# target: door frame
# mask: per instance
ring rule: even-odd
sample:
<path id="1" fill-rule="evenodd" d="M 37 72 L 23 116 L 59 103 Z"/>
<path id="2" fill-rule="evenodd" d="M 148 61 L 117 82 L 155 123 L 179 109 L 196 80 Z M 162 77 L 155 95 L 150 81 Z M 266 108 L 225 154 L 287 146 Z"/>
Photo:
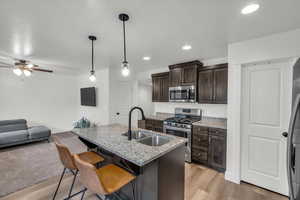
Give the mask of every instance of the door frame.
<path id="1" fill-rule="evenodd" d="M 244 62 L 234 62 L 233 58 L 229 59 L 228 74 L 228 104 L 227 111 L 228 109 L 227 118 L 227 149 L 226 154 L 227 156 L 225 178 L 227 180 L 235 183 L 240 185 L 241 177 L 241 116 L 241 112 L 242 86 L 241 88 L 242 80 L 242 68 L 250 64 L 254 64 L 266 62 L 283 62 L 292 69 L 295 64 L 300 57 L 289 57 L 277 59 L 271 59 L 258 61 Z M 290 74 L 290 102 L 292 99 L 292 70 L 288 73 Z"/>
<path id="2" fill-rule="evenodd" d="M 246 125 L 244 119 L 243 119 L 245 115 L 245 98 L 243 95 L 245 94 L 246 86 L 247 78 L 248 78 L 245 73 L 246 73 L 247 68 L 256 67 L 254 66 L 260 65 L 265 66 L 274 64 L 274 65 L 278 64 L 285 68 L 283 72 L 284 80 L 288 82 L 286 86 L 289 89 L 286 92 L 288 100 L 287 98 L 283 104 L 292 105 L 292 96 L 293 67 L 295 63 L 296 62 L 292 62 L 289 60 L 285 59 L 283 60 L 275 60 L 271 61 L 259 62 L 248 64 L 243 65 L 241 69 L 241 93 L 240 114 L 240 181 L 242 181 L 243 155 L 243 148 L 242 146 L 244 137 L 248 136 L 243 134 L 245 134 L 244 129 Z M 283 120 L 282 122 L 283 126 L 281 132 L 284 132 L 288 130 L 289 124 L 289 120 L 292 106 L 287 110 L 283 109 L 281 111 L 281 115 L 283 115 Z M 288 195 L 288 191 L 282 191 L 284 195 Z M 284 165 L 284 173 L 286 173 L 287 169 L 286 170 L 286 165 Z M 282 177 L 286 179 L 287 179 L 287 175 L 286 174 Z M 284 158 L 286 158 L 286 155 L 284 155 Z"/>

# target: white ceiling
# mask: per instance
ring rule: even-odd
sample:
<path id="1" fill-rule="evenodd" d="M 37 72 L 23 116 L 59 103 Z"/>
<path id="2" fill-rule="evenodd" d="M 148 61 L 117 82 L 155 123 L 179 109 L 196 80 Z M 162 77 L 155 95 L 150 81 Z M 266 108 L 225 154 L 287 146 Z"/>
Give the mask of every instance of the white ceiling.
<path id="1" fill-rule="evenodd" d="M 131 66 L 136 71 L 143 71 L 149 68 L 161 67 L 178 62 L 196 59 L 207 59 L 227 56 L 227 43 L 249 39 L 275 33 L 287 31 L 293 29 L 300 28 L 300 0 L 257 0 L 261 7 L 259 11 L 250 15 L 246 16 L 240 14 L 241 8 L 251 1 L 245 0 L 75 0 L 1 0 L 0 7 L 0 55 L 31 59 L 38 63 L 42 63 L 62 68 L 76 68 L 83 72 L 90 69 L 90 42 L 87 38 L 89 34 L 95 34 L 98 38 L 95 45 L 96 49 L 96 69 L 104 66 L 119 67 L 122 60 L 122 28 L 121 23 L 118 19 L 118 14 L 122 12 L 128 13 L 130 17 L 127 27 L 128 59 Z M 192 45 L 192 50 L 184 52 L 180 48 L 185 42 Z M 143 61 L 142 57 L 146 55 L 151 56 L 151 61 Z"/>

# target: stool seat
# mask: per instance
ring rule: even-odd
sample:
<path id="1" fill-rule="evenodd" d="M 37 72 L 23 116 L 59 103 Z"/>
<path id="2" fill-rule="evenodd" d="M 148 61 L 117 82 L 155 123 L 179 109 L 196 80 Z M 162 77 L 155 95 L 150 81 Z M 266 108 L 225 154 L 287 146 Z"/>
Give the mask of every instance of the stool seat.
<path id="1" fill-rule="evenodd" d="M 83 199 L 85 193 L 87 189 L 96 194 L 107 195 L 115 195 L 121 188 L 130 183 L 132 184 L 133 196 L 135 198 L 134 191 L 134 184 L 133 182 L 136 177 L 122 168 L 118 167 L 118 166 L 113 164 L 109 164 L 98 169 L 93 165 L 80 159 L 79 155 L 74 155 L 74 159 L 80 173 L 80 181 L 85 188 L 82 192 L 83 192 L 81 199 Z"/>
<path id="2" fill-rule="evenodd" d="M 103 161 L 104 161 L 104 158 L 97 154 L 98 153 L 92 152 L 84 152 L 77 154 L 80 158 L 81 159 L 84 161 L 94 165 Z"/>
<path id="3" fill-rule="evenodd" d="M 117 191 L 121 188 L 129 183 L 136 178 L 136 177 L 125 170 L 113 164 L 109 164 L 105 166 L 98 169 L 97 170 L 96 172 L 100 181 L 101 181 L 103 187 L 106 191 L 109 194 L 113 193 Z"/>

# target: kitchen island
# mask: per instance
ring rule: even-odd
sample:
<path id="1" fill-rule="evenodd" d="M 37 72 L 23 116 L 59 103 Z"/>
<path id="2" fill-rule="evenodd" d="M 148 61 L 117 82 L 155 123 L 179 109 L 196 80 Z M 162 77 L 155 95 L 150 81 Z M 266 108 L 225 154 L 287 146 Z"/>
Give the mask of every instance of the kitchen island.
<path id="1" fill-rule="evenodd" d="M 130 172 L 137 176 L 134 186 L 135 188 L 135 200 L 165 200 L 169 199 L 176 200 L 184 200 L 184 174 L 185 152 L 185 147 L 186 139 L 147 130 L 140 130 L 140 134 L 147 135 L 140 139 L 132 139 L 130 142 L 124 134 L 127 132 L 127 127 L 119 124 L 111 124 L 113 125 L 99 126 L 91 128 L 75 129 L 72 132 L 81 138 L 97 146 L 99 152 L 106 158 L 107 162 L 112 162 L 126 169 Z M 152 146 L 147 143 L 140 143 L 147 138 L 149 139 L 156 136 L 163 139 L 165 144 L 156 146 Z M 121 190 L 120 193 L 125 197 L 132 199 L 133 195 L 130 184 Z"/>

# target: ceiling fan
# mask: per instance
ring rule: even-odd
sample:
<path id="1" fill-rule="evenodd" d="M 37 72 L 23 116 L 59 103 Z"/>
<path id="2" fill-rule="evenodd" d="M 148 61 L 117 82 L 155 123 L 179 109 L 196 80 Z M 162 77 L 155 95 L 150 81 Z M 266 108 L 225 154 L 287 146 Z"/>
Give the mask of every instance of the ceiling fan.
<path id="1" fill-rule="evenodd" d="M 35 64 L 32 63 L 26 60 L 20 59 L 21 60 L 16 59 L 16 60 L 13 64 L 9 64 L 2 62 L 0 62 L 0 67 L 3 68 L 11 68 L 13 71 L 17 76 L 21 76 L 23 74 L 28 77 L 29 76 L 31 76 L 32 72 L 35 71 L 45 72 L 52 73 L 53 71 L 54 70 L 44 69 L 40 68 L 39 65 Z"/>

